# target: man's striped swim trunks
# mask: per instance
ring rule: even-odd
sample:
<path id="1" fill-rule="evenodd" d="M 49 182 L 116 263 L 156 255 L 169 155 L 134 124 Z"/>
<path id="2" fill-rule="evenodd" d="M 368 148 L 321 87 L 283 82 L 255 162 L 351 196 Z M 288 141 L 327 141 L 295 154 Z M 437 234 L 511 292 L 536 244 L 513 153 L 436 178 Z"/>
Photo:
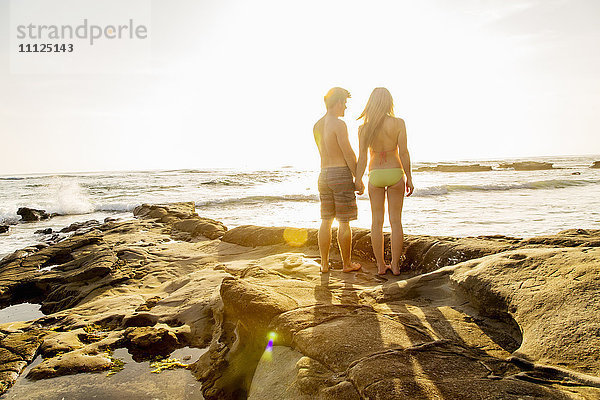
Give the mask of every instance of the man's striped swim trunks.
<path id="1" fill-rule="evenodd" d="M 346 222 L 357 219 L 357 208 L 353 176 L 348 166 L 342 167 L 331 167 L 322 169 L 318 181 L 318 187 L 320 196 L 321 208 L 321 219 L 333 219 L 334 217 L 341 222 Z"/>

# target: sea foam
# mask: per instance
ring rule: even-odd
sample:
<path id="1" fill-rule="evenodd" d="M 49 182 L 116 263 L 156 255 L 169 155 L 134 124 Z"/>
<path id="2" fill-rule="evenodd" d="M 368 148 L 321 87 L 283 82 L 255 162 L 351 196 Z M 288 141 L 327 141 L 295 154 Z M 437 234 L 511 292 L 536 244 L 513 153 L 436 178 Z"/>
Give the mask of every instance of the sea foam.
<path id="1" fill-rule="evenodd" d="M 227 198 L 202 201 L 196 201 L 196 207 L 234 204 L 259 204 L 279 202 L 315 202 L 319 201 L 319 196 L 315 194 L 304 195 L 300 194 L 293 194 L 289 195 L 263 195 Z"/>
<path id="2" fill-rule="evenodd" d="M 417 187 L 415 191 L 414 196 L 418 197 L 444 195 L 451 193 L 460 192 L 505 191 L 530 189 L 528 190 L 541 190 L 558 189 L 577 186 L 593 185 L 600 183 L 600 180 L 586 179 L 582 180 L 568 179 L 552 179 L 550 180 L 533 181 L 527 182 L 503 183 L 460 185 L 455 185 L 451 184 L 445 185 L 439 185 L 421 188 Z"/>

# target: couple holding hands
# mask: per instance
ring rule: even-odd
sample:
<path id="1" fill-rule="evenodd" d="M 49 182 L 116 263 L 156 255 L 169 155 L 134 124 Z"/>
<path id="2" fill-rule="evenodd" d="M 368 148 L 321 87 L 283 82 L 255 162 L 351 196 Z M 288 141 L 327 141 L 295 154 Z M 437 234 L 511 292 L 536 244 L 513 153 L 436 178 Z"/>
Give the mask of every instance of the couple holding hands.
<path id="1" fill-rule="evenodd" d="M 400 267 L 403 257 L 403 233 L 401 218 L 404 195 L 410 196 L 414 190 L 412 179 L 405 124 L 402 119 L 394 117 L 392 96 L 386 88 L 375 88 L 359 118 L 364 120 L 358 131 L 359 141 L 359 154 L 358 161 L 349 141 L 346 123 L 340 119 L 345 113 L 347 99 L 351 97 L 349 91 L 335 86 L 324 97 L 327 113 L 314 125 L 313 133 L 321 158 L 321 170 L 318 181 L 322 221 L 318 235 L 318 240 L 321 257 L 321 272 L 329 272 L 329 250 L 331 243 L 331 226 L 334 218 L 338 220 L 339 225 L 337 237 L 343 264 L 343 272 L 350 272 L 360 270 L 360 264 L 351 261 L 352 233 L 348 222 L 357 219 L 357 208 L 355 192 L 364 193 L 365 187 L 362 180 L 369 159 L 368 191 L 372 214 L 371 240 L 379 274 L 385 274 L 389 268 L 395 276 L 400 273 Z M 392 257 L 391 264 L 385 264 L 383 228 L 386 196 L 388 201 L 388 212 L 392 231 L 391 242 Z"/>

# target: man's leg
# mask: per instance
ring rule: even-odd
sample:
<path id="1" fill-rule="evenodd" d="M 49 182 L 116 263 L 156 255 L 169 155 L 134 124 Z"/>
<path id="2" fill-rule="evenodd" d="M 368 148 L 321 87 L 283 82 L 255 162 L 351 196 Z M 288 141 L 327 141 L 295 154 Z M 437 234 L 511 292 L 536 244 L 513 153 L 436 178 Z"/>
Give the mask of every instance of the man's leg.
<path id="1" fill-rule="evenodd" d="M 338 243 L 342 259 L 344 272 L 351 272 L 357 270 L 361 268 L 360 264 L 351 262 L 352 234 L 352 232 L 348 222 L 344 222 L 340 221 L 337 235 Z"/>
<path id="2" fill-rule="evenodd" d="M 331 244 L 331 228 L 333 219 L 323 219 L 318 233 L 318 240 L 319 248 L 321 256 L 321 272 L 329 272 L 329 251 Z"/>

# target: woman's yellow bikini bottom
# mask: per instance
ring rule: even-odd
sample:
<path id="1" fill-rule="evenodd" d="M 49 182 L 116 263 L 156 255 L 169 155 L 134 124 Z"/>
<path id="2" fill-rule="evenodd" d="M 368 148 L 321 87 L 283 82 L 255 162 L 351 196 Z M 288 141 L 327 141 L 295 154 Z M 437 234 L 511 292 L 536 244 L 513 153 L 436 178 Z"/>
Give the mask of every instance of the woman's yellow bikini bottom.
<path id="1" fill-rule="evenodd" d="M 390 168 L 386 169 L 374 169 L 369 172 L 369 183 L 374 186 L 379 187 L 384 187 L 391 186 L 397 183 L 404 178 L 404 172 L 402 168 Z"/>

